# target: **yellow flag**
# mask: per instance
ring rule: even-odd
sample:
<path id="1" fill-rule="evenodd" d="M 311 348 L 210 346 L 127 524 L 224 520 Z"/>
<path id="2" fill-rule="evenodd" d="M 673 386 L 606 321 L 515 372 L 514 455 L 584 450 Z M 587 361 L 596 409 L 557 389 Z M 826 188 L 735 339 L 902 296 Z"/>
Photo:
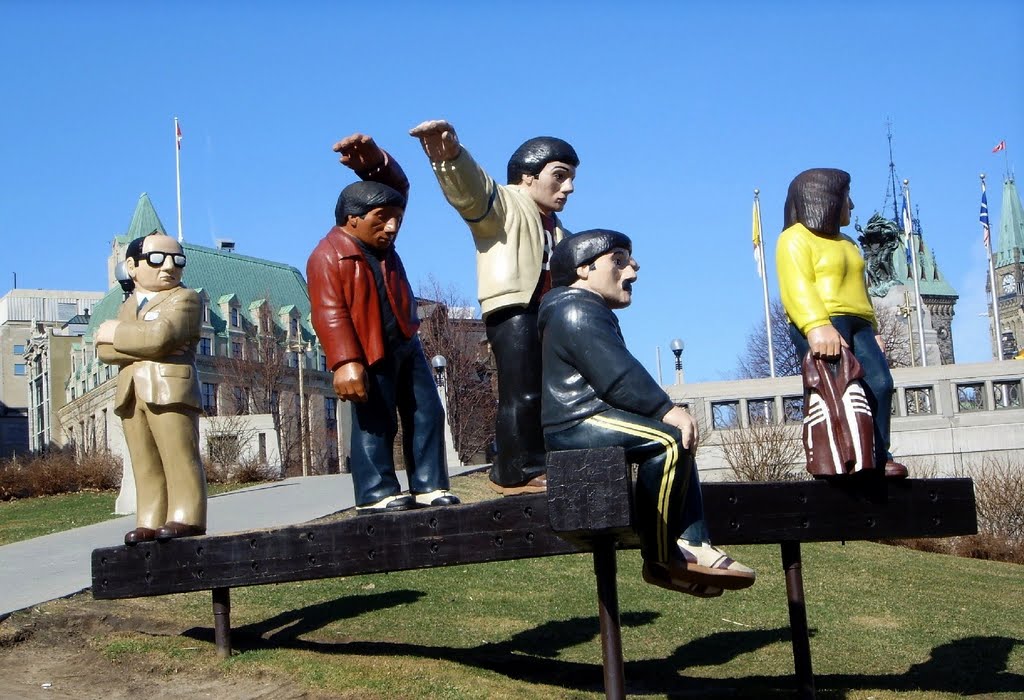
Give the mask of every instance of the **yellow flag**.
<path id="1" fill-rule="evenodd" d="M 753 215 L 752 232 L 753 252 L 759 277 L 762 277 L 762 268 L 763 260 L 761 232 L 761 221 L 758 198 L 755 196 L 753 204 Z"/>

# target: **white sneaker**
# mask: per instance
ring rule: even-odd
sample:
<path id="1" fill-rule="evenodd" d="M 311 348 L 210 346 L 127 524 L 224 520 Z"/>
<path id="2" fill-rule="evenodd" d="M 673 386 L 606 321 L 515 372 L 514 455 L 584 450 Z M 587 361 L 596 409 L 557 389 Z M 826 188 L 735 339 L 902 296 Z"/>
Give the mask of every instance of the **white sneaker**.
<path id="1" fill-rule="evenodd" d="M 675 555 L 668 565 L 673 577 L 695 583 L 732 590 L 749 587 L 755 582 L 756 576 L 754 570 L 734 560 L 726 553 L 709 542 L 705 542 L 696 544 L 679 538 Z"/>

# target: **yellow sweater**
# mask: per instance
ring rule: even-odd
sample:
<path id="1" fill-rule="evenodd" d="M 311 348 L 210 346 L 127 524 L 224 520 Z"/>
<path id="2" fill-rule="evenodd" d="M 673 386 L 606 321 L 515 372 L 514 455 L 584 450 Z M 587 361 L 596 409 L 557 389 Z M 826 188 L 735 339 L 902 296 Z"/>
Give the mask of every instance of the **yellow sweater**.
<path id="1" fill-rule="evenodd" d="M 864 271 L 864 261 L 856 244 L 846 235 L 831 236 L 819 235 L 798 223 L 784 230 L 778 240 L 776 251 L 777 272 L 783 305 L 790 320 L 805 336 L 811 329 L 829 324 L 831 315 L 850 315 L 862 318 L 876 325 L 874 311 L 868 297 Z"/>

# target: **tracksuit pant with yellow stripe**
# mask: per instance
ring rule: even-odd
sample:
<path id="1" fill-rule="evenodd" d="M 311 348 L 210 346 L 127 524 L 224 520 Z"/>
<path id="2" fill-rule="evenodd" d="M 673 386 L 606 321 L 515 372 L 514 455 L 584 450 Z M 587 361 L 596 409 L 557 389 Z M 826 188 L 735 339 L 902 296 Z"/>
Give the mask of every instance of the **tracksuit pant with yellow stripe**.
<path id="1" fill-rule="evenodd" d="M 705 521 L 698 473 L 691 451 L 682 448 L 680 430 L 658 420 L 616 409 L 611 409 L 590 417 L 572 427 L 555 432 L 545 432 L 545 441 L 548 451 L 622 446 L 628 462 L 639 465 L 634 499 L 643 559 L 666 564 L 678 537 L 696 543 L 709 541 Z"/>

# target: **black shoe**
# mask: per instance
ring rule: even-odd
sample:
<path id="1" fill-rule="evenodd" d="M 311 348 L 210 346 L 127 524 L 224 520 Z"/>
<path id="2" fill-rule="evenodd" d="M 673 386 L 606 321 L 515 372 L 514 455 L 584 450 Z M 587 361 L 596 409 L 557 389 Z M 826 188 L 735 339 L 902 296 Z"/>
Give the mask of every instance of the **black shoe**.
<path id="1" fill-rule="evenodd" d="M 414 494 L 414 498 L 417 505 L 422 507 L 437 506 L 447 506 L 456 505 L 461 503 L 460 499 L 448 490 L 439 489 L 431 492 L 419 494 Z"/>
<path id="2" fill-rule="evenodd" d="M 406 494 L 387 496 L 377 502 L 356 507 L 356 512 L 360 515 L 404 511 L 413 508 L 416 504 L 414 498 L 410 495 Z"/>

